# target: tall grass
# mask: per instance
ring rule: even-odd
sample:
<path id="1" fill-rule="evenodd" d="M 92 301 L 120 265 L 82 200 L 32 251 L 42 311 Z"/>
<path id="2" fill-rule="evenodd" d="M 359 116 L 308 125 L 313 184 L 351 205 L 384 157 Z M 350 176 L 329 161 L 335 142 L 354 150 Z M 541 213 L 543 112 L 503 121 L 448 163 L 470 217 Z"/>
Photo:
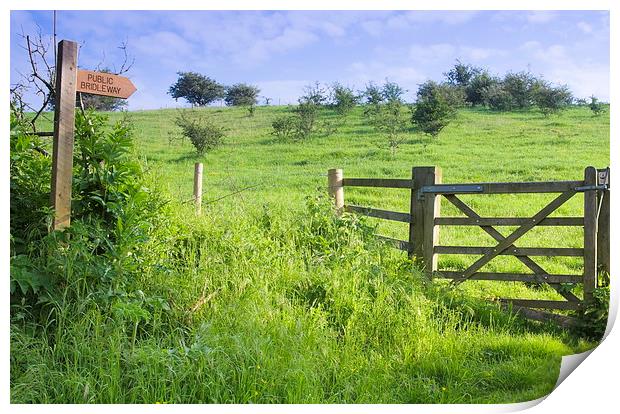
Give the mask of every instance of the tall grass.
<path id="1" fill-rule="evenodd" d="M 374 231 L 401 237 L 405 229 L 351 216 L 336 217 L 324 196 L 324 172 L 331 167 L 345 167 L 345 175 L 406 177 L 412 165 L 441 165 L 445 182 L 575 179 L 586 164 L 602 165 L 608 160 L 608 119 L 588 117 L 581 109 L 573 109 L 553 119 L 529 113 L 498 115 L 472 109 L 460 113 L 461 125 L 450 126 L 433 142 L 411 131 L 409 141 L 392 157 L 364 123 L 357 108 L 335 135 L 297 144 L 274 142 L 267 125 L 284 108 L 258 108 L 253 119 L 234 109 L 205 109 L 233 128 L 224 146 L 199 158 L 192 154 L 191 144 L 169 145 L 166 136 L 174 111 L 132 113 L 137 149 L 149 175 L 141 184 L 150 188 L 164 187 L 173 197 L 155 194 L 150 199 L 157 210 L 135 219 L 143 233 L 132 240 L 131 227 L 114 228 L 123 249 L 106 250 L 87 223 L 73 225 L 68 238 L 49 241 L 49 257 L 63 276 L 55 294 L 39 305 L 28 296 L 11 303 L 11 402 L 18 403 L 428 403 L 515 402 L 539 398 L 551 390 L 557 378 L 561 356 L 585 350 L 593 345 L 550 325 L 531 323 L 501 311 L 484 298 L 492 296 L 552 297 L 555 293 L 514 284 L 467 283 L 455 291 L 427 282 L 407 257 L 372 238 Z M 202 216 L 196 217 L 191 206 L 178 201 L 191 197 L 191 168 L 194 161 L 205 161 L 206 201 L 251 185 L 261 185 L 204 207 Z M 406 211 L 407 197 L 396 191 L 359 190 L 345 195 L 353 203 Z M 474 204 L 481 214 L 521 214 L 532 208 L 530 199 L 513 199 Z M 556 234 L 531 238 L 539 243 L 560 239 L 572 245 L 579 242 L 579 234 Z M 482 242 L 477 235 L 444 233 L 446 240 L 474 245 Z M 444 259 L 443 265 L 464 266 L 468 258 Z M 550 264 L 556 268 L 579 272 L 579 264 Z M 578 200 L 563 212 L 571 215 L 579 206 Z M 561 161 L 549 156 L 550 150 L 564 157 Z M 505 261 L 498 268 L 513 266 Z"/>

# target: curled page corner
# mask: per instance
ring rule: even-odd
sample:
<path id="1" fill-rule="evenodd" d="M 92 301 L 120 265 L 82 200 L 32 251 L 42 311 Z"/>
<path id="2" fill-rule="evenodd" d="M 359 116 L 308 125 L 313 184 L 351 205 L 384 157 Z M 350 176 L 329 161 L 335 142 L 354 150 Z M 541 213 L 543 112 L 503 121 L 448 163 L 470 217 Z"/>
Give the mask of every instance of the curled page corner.
<path id="1" fill-rule="evenodd" d="M 591 354 L 607 337 L 613 328 L 617 314 L 618 308 L 618 295 L 617 286 L 614 290 L 615 283 L 611 288 L 610 296 L 611 296 L 606 329 L 603 337 L 596 346 L 589 350 L 579 354 L 567 355 L 562 357 L 559 376 L 554 387 L 554 390 Z"/>

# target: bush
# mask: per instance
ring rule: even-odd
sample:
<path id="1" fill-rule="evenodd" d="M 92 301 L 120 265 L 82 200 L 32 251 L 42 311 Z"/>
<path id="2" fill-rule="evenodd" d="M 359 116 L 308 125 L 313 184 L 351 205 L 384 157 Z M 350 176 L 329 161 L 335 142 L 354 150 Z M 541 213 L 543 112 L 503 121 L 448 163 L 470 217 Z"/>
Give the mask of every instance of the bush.
<path id="1" fill-rule="evenodd" d="M 463 88 L 467 87 L 474 78 L 482 73 L 482 69 L 468 64 L 463 64 L 457 59 L 456 63 L 452 69 L 444 74 L 448 83 L 454 86 L 464 87 Z"/>
<path id="2" fill-rule="evenodd" d="M 261 90 L 254 86 L 242 83 L 238 83 L 227 88 L 224 100 L 227 106 L 243 106 L 247 107 L 249 116 L 253 116 L 254 111 L 254 107 L 257 103 L 259 93 Z"/>
<path id="3" fill-rule="evenodd" d="M 491 75 L 486 71 L 482 70 L 471 78 L 469 84 L 465 87 L 466 101 L 473 105 L 481 105 L 485 104 L 485 90 L 499 84 L 500 83 L 499 79 Z"/>
<path id="4" fill-rule="evenodd" d="M 517 73 L 507 73 L 502 82 L 503 89 L 511 96 L 515 107 L 521 109 L 530 108 L 534 102 L 534 88 L 538 80 L 529 72 L 519 72 Z"/>
<path id="5" fill-rule="evenodd" d="M 272 123 L 272 130 L 271 134 L 275 136 L 280 139 L 285 140 L 295 137 L 298 127 L 297 117 L 293 115 L 281 115 L 276 118 Z"/>
<path id="6" fill-rule="evenodd" d="M 199 155 L 200 155 L 219 146 L 223 143 L 223 138 L 225 135 L 225 129 L 215 124 L 208 119 L 195 115 L 188 115 L 186 111 L 180 111 L 178 116 L 175 119 L 175 123 L 181 130 L 182 135 L 190 140 Z"/>
<path id="7" fill-rule="evenodd" d="M 516 104 L 511 94 L 505 89 L 501 83 L 496 83 L 488 86 L 483 89 L 482 97 L 484 102 L 490 109 L 498 111 L 509 111 L 515 108 Z"/>
<path id="8" fill-rule="evenodd" d="M 332 96 L 331 98 L 333 107 L 339 115 L 345 115 L 351 111 L 358 103 L 360 98 L 354 93 L 353 89 L 342 85 L 336 82 L 332 86 Z"/>
<path id="9" fill-rule="evenodd" d="M 446 125 L 456 116 L 457 105 L 459 101 L 458 94 L 454 89 L 444 85 L 439 85 L 432 81 L 428 81 L 420 86 L 417 95 L 417 102 L 413 111 L 412 118 L 412 122 L 424 132 L 435 138 Z"/>
<path id="10" fill-rule="evenodd" d="M 178 72 L 179 77 L 175 84 L 170 87 L 168 93 L 176 100 L 183 98 L 193 106 L 205 106 L 217 100 L 225 98 L 225 87 L 209 77 L 193 72 Z"/>
<path id="11" fill-rule="evenodd" d="M 555 113 L 567 107 L 572 101 L 572 94 L 566 85 L 562 85 L 557 87 L 554 87 L 543 80 L 538 80 L 533 88 L 533 98 L 535 103 L 543 114 L 547 116 L 552 113 Z"/>
<path id="12" fill-rule="evenodd" d="M 365 98 L 365 103 L 369 105 L 377 105 L 381 104 L 384 100 L 384 95 L 382 89 L 373 82 L 369 82 L 366 86 L 364 91 L 360 91 L 360 96 Z"/>
<path id="13" fill-rule="evenodd" d="M 407 91 L 395 82 L 391 82 L 386 79 L 384 84 L 381 89 L 381 93 L 383 100 L 389 103 L 397 102 L 398 103 L 403 103 L 403 95 Z"/>
<path id="14" fill-rule="evenodd" d="M 314 84 L 308 85 L 304 87 L 304 95 L 299 99 L 299 103 L 310 104 L 318 107 L 324 105 L 328 101 L 328 97 L 326 89 L 321 87 L 319 82 L 317 80 Z"/>
<path id="15" fill-rule="evenodd" d="M 377 110 L 371 118 L 371 123 L 379 133 L 385 134 L 389 147 L 393 156 L 398 146 L 405 140 L 400 136 L 406 129 L 406 125 L 407 121 L 404 117 L 402 109 L 403 105 L 396 99 L 385 104 L 377 106 Z"/>
<path id="16" fill-rule="evenodd" d="M 593 113 L 597 116 L 601 114 L 604 110 L 603 106 L 600 103 L 598 99 L 593 95 L 590 97 L 591 101 L 589 107 Z"/>

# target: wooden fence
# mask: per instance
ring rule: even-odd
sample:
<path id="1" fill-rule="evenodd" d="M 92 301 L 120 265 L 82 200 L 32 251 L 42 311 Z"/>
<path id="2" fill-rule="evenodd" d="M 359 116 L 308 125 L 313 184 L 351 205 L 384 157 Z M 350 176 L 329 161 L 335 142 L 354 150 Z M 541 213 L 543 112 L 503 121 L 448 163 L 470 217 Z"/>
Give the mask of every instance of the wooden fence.
<path id="1" fill-rule="evenodd" d="M 564 315 L 539 310 L 578 310 L 591 304 L 594 289 L 597 287 L 598 272 L 610 272 L 610 241 L 609 168 L 600 170 L 590 167 L 585 168 L 583 180 L 570 181 L 450 184 L 442 184 L 442 173 L 440 167 L 413 167 L 411 179 L 344 178 L 342 169 L 328 170 L 328 190 L 334 201 L 338 213 L 347 212 L 409 224 L 409 236 L 407 241 L 377 235 L 395 247 L 405 251 L 422 266 L 427 276 L 451 279 L 454 285 L 470 280 L 484 280 L 546 283 L 557 291 L 565 300 L 542 300 L 507 298 L 498 299 L 504 306 L 509 307 L 526 317 L 538 320 L 552 320 L 563 326 L 574 324 L 575 320 Z M 519 194 L 523 193 L 559 193 L 552 201 L 531 217 L 482 217 L 458 197 L 462 194 Z M 343 187 L 371 187 L 405 189 L 410 191 L 410 211 L 406 213 L 345 204 Z M 583 248 L 532 247 L 516 247 L 514 243 L 536 226 L 573 226 L 584 227 Z M 466 246 L 445 246 L 439 244 L 439 226 L 478 226 L 498 242 L 493 246 L 476 247 Z M 583 257 L 583 271 L 582 275 L 550 274 L 533 260 L 533 256 L 555 257 L 560 256 Z M 481 272 L 481 268 L 499 255 L 514 256 L 533 273 L 503 273 Z M 476 261 L 463 271 L 451 271 L 438 269 L 438 259 L 439 254 L 481 255 Z M 575 217 L 549 217 L 552 213 L 579 192 L 584 192 L 583 216 Z M 441 197 L 445 198 L 466 217 L 440 217 Z M 583 294 L 581 298 L 564 288 L 563 284 L 583 284 Z M 517 226 L 515 230 L 505 238 L 495 226 Z"/>

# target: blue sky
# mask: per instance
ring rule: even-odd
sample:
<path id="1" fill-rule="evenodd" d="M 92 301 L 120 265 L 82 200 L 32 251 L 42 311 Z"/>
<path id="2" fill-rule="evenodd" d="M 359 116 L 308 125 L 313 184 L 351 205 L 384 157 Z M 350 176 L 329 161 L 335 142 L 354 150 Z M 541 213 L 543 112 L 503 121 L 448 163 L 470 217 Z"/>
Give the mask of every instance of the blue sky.
<path id="1" fill-rule="evenodd" d="M 273 103 L 294 103 L 306 84 L 316 81 L 330 83 L 337 81 L 361 89 L 369 81 L 383 82 L 386 77 L 409 90 L 407 97 L 412 102 L 418 84 L 428 79 L 440 80 L 456 59 L 487 68 L 494 73 L 527 70 L 555 83 L 566 83 L 578 98 L 595 95 L 604 100 L 609 100 L 609 12 L 603 11 L 244 11 L 58 11 L 57 16 L 57 37 L 78 41 L 81 45 L 79 63 L 84 68 L 120 65 L 121 56 L 117 46 L 125 41 L 136 63 L 128 75 L 139 89 L 128 101 L 130 110 L 182 106 L 167 94 L 168 87 L 176 81 L 178 71 L 197 71 L 226 84 L 244 82 L 258 85 L 262 96 L 271 97 Z M 19 79 L 18 73 L 28 71 L 25 52 L 19 47 L 21 30 L 32 34 L 39 25 L 45 35 L 51 33 L 52 11 L 11 11 L 11 83 Z"/>

